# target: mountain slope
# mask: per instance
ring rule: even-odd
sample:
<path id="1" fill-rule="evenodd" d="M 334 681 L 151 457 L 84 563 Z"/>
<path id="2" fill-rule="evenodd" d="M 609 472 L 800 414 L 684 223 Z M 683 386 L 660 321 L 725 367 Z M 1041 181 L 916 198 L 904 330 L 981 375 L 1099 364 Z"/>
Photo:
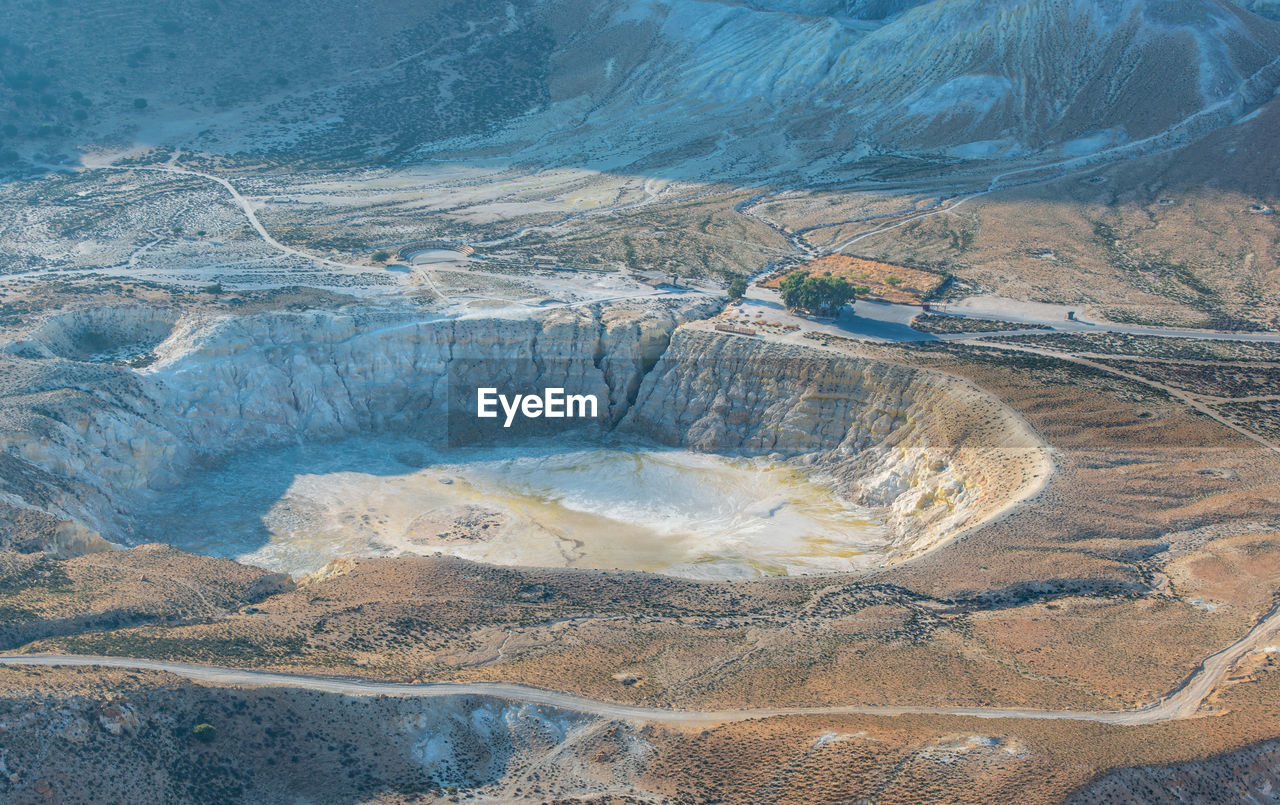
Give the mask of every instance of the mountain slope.
<path id="1" fill-rule="evenodd" d="M 1155 0 L 936 0 L 926 3 L 853 3 L 845 13 L 796 14 L 795 9 L 830 4 L 789 2 L 748 6 L 700 0 L 642 1 L 600 8 L 584 27 L 620 32 L 643 24 L 651 45 L 626 65 L 625 78 L 613 79 L 623 65 L 615 52 L 570 33 L 558 37 L 576 45 L 574 69 L 598 76 L 594 88 L 564 97 L 535 122 L 537 127 L 573 125 L 574 136 L 616 152 L 620 136 L 631 153 L 648 153 L 684 142 L 691 150 L 686 159 L 711 152 L 750 169 L 750 154 L 766 150 L 800 164 L 825 159 L 835 164 L 878 152 L 943 153 L 959 157 L 1019 156 L 1044 151 L 1073 155 L 1149 137 L 1196 113 L 1231 98 L 1249 79 L 1280 56 L 1280 26 L 1228 3 L 1211 0 L 1172 4 Z M 1265 71 L 1249 100 L 1255 104 L 1274 91 L 1280 72 Z"/>
<path id="2" fill-rule="evenodd" d="M 91 0 L 72 6 L 25 0 L 10 13 L 10 35 L 0 48 L 10 131 L 6 142 L 24 153 L 103 142 L 140 141 L 218 151 L 265 151 L 292 158 L 405 160 L 482 149 L 537 163 L 655 172 L 678 166 L 683 174 L 711 177 L 793 174 L 824 181 L 858 160 L 885 153 L 966 159 L 1080 154 L 1147 138 L 1208 107 L 1230 106 L 1219 124 L 1272 94 L 1280 80 L 1280 25 L 1227 0 L 761 0 L 749 3 L 720 0 L 461 0 L 377 0 L 355 6 L 336 0 L 287 0 L 267 5 L 240 0 L 122 3 L 117 0 Z"/>

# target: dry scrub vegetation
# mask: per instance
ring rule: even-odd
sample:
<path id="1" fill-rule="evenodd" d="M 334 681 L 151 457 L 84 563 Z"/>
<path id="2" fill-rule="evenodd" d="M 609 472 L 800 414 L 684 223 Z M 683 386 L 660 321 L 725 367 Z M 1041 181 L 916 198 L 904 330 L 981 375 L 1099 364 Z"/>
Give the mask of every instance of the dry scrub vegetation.
<path id="1" fill-rule="evenodd" d="M 1280 220 L 1273 212 L 1280 204 L 1276 194 L 1277 152 L 1272 142 L 1280 114 L 1280 105 L 1272 102 L 1238 125 L 1218 130 L 1183 148 L 975 197 L 959 187 L 949 190 L 921 183 L 891 194 L 876 192 L 782 194 L 760 208 L 776 224 L 798 232 L 816 249 L 832 249 L 859 238 L 849 249 L 864 258 L 955 275 L 957 290 L 988 292 L 1019 299 L 1069 304 L 1114 321 L 1234 329 L 1273 329 L 1280 324 Z M 918 215 L 948 207 L 965 198 L 964 204 L 945 214 Z"/>
<path id="2" fill-rule="evenodd" d="M 454 802 L 464 796 L 486 801 L 728 803 L 944 802 L 1084 803 L 1173 801 L 1194 791 L 1196 802 L 1226 802 L 1265 795 L 1273 780 L 1280 679 L 1274 660 L 1260 659 L 1249 673 L 1221 691 L 1211 717 L 1140 727 L 1120 727 L 1083 722 L 908 716 L 885 718 L 861 716 L 771 718 L 702 727 L 665 727 L 596 720 L 539 708 L 504 710 L 502 703 L 475 697 L 453 702 L 334 696 L 286 689 L 241 690 L 195 685 L 163 674 L 84 669 L 0 669 L 0 721 L 5 737 L 0 793 L 14 803 L 117 801 L 285 801 L 301 796 L 325 804 Z M 468 720 L 495 718 L 497 741 L 466 729 Z M 212 741 L 196 740 L 193 727 L 211 725 Z M 110 763 L 114 774 L 101 776 L 102 763 Z"/>

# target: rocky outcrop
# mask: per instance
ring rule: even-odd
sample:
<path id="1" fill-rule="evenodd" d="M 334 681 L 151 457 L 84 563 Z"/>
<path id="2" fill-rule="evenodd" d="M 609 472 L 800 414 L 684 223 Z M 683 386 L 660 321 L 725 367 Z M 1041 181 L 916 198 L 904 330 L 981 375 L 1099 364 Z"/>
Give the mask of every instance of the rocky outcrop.
<path id="1" fill-rule="evenodd" d="M 522 318 L 428 318 L 375 308 L 194 319 L 178 323 L 169 339 L 153 347 L 158 360 L 144 369 L 98 366 L 57 358 L 9 357 L 11 383 L 0 403 L 0 455 L 14 470 L 0 479 L 0 501 L 53 514 L 65 522 L 48 548 L 71 554 L 134 541 L 133 513 L 188 476 L 237 452 L 395 431 L 438 442 L 458 435 L 449 410 L 450 395 L 476 384 L 508 385 L 525 390 L 554 386 L 597 395 L 607 410 L 578 435 L 686 446 L 695 450 L 757 455 L 776 454 L 836 480 L 853 500 L 889 510 L 896 530 L 895 557 L 909 557 L 990 516 L 1029 493 L 1049 472 L 1035 436 L 1007 409 L 963 382 L 933 373 L 796 346 L 772 345 L 683 325 L 707 313 L 695 304 L 560 309 Z"/>

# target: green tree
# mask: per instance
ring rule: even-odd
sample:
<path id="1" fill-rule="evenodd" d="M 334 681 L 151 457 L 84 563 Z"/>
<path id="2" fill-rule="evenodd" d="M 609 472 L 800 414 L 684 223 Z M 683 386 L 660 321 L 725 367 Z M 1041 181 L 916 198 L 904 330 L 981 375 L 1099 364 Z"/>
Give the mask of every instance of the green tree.
<path id="1" fill-rule="evenodd" d="M 145 109 L 148 105 L 147 99 L 139 97 L 133 100 L 133 104 L 134 108 L 140 110 Z"/>
<path id="2" fill-rule="evenodd" d="M 807 271 L 798 271 L 785 277 L 779 287 L 783 302 L 790 310 L 801 310 L 820 314 L 833 315 L 844 305 L 856 298 L 856 289 L 845 278 L 826 276 L 814 277 Z"/>
<path id="3" fill-rule="evenodd" d="M 390 259 L 391 255 L 387 250 L 378 250 L 373 253 L 372 256 L 373 261 L 380 263 L 385 263 Z"/>
<path id="4" fill-rule="evenodd" d="M 629 236 L 624 235 L 621 241 L 624 248 L 624 258 L 628 268 L 635 269 L 639 268 L 639 263 L 637 251 L 633 242 Z"/>
<path id="5" fill-rule="evenodd" d="M 216 739 L 217 735 L 216 729 L 213 725 L 206 723 L 201 723 L 194 726 L 192 730 L 192 735 L 198 740 L 206 744 L 211 743 Z"/>
<path id="6" fill-rule="evenodd" d="M 746 293 L 748 286 L 746 280 L 740 277 L 736 277 L 728 285 L 726 290 L 730 299 L 735 301 L 742 298 Z"/>

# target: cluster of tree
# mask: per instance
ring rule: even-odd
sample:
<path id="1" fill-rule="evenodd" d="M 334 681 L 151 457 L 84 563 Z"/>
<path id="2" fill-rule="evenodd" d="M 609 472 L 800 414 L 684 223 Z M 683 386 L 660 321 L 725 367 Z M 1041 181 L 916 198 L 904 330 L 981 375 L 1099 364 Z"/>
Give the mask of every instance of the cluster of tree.
<path id="1" fill-rule="evenodd" d="M 782 280 L 779 289 L 783 302 L 789 309 L 806 311 L 821 314 L 833 315 L 844 305 L 854 300 L 858 289 L 845 279 L 828 275 L 814 276 L 807 271 L 799 271 L 789 275 Z"/>

